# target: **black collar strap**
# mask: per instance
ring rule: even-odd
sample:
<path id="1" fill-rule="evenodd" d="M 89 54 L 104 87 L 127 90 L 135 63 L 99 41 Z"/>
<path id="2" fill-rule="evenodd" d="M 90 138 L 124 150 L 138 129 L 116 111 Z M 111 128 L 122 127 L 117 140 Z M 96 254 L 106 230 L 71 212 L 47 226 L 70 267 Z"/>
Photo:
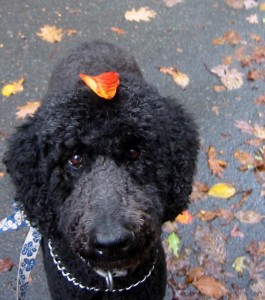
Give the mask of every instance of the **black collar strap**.
<path id="1" fill-rule="evenodd" d="M 105 278 L 107 287 L 108 288 L 104 289 L 92 286 L 92 287 L 82 285 L 82 283 L 78 282 L 67 270 L 63 265 L 58 255 L 55 253 L 51 243 L 51 240 L 48 241 L 48 246 L 50 250 L 50 254 L 53 260 L 53 261 L 57 268 L 66 279 L 70 282 L 82 289 L 85 289 L 89 291 L 100 292 L 98 291 L 107 292 L 119 292 L 128 291 L 137 286 L 143 283 L 149 278 L 153 271 L 154 270 L 157 259 L 157 254 L 152 266 L 147 275 L 146 275 L 140 280 L 135 283 L 134 283 L 129 286 L 124 288 L 114 289 L 114 282 L 113 277 L 122 277 L 126 276 L 128 272 L 125 270 L 118 270 L 120 271 L 114 270 L 115 271 L 110 270 L 106 271 L 99 269 L 95 269 L 95 272 L 99 275 Z"/>

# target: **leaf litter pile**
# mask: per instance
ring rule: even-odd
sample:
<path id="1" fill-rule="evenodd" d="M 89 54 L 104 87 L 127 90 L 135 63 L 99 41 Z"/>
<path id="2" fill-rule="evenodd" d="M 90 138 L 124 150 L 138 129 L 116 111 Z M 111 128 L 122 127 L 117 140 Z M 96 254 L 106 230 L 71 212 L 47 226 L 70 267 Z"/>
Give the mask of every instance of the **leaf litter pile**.
<path id="1" fill-rule="evenodd" d="M 198 211 L 185 211 L 176 217 L 175 222 L 167 222 L 163 228 L 163 244 L 165 249 L 168 274 L 168 290 L 172 300 L 215 299 L 246 300 L 251 293 L 251 299 L 258 300 L 265 299 L 265 237 L 261 240 L 249 239 L 248 244 L 244 243 L 239 256 L 228 255 L 228 245 L 237 239 L 242 241 L 247 238 L 248 228 L 261 224 L 265 225 L 265 213 L 254 209 L 249 210 L 252 192 L 251 186 L 241 191 L 237 187 L 236 182 L 226 182 L 226 172 L 229 168 L 229 164 L 225 159 L 224 151 L 210 144 L 201 150 L 205 155 L 205 164 L 216 183 L 209 186 L 206 182 L 195 181 L 190 199 Z M 204 63 L 205 71 L 219 79 L 219 85 L 212 85 L 212 90 L 217 94 L 238 90 L 248 83 L 255 89 L 259 91 L 257 83 L 265 81 L 265 39 L 252 31 L 243 38 L 238 32 L 228 27 L 233 23 L 227 25 L 227 30 L 213 38 L 210 47 L 219 47 L 230 46 L 230 52 L 223 56 L 218 65 L 212 66 Z M 234 125 L 244 140 L 244 145 L 240 145 L 233 153 L 233 158 L 238 164 L 238 171 L 242 177 L 245 172 L 251 172 L 260 188 L 260 201 L 264 201 L 265 191 L 265 126 L 264 122 L 265 94 L 264 89 L 253 102 L 256 107 L 260 118 L 253 123 L 246 120 L 234 120 Z M 251 25 L 262 24 L 265 28 L 265 3 L 259 3 L 255 0 L 224 0 L 228 9 L 246 11 L 251 13 L 243 20 Z M 59 28 L 52 24 L 46 24 L 33 34 L 44 43 L 54 44 L 62 42 L 65 36 L 74 36 L 81 33 L 77 30 Z M 144 5 L 140 7 L 131 7 L 124 11 L 123 20 L 129 24 L 153 22 L 160 17 L 159 12 Z M 189 76 L 175 65 L 156 67 L 155 70 L 161 74 L 161 79 L 171 76 L 172 82 L 184 90 L 189 88 L 190 80 Z M 26 82 L 25 78 L 19 75 L 11 81 L 3 81 L 1 92 L 4 99 L 11 99 L 24 91 L 30 83 Z M 35 113 L 41 103 L 35 100 L 31 101 L 26 100 L 17 107 L 16 118 L 19 121 Z M 10 258 L 1 258 L 0 263 L 0 273 L 11 271 L 14 265 Z M 114 24 L 108 30 L 121 39 L 130 33 Z M 186 0 L 163 0 L 161 5 L 169 9 L 183 4 Z M 207 200 L 216 201 L 218 207 L 211 210 L 201 209 Z M 211 111 L 218 116 L 220 107 L 214 105 Z M 77 9 L 70 12 L 77 15 L 83 12 Z M 5 173 L 0 169 L 0 180 L 5 177 Z M 0 131 L 0 137 L 8 137 L 7 133 Z M 257 13 L 264 11 L 264 19 Z M 176 52 L 183 52 L 181 48 Z M 245 151 L 246 144 L 249 150 Z"/>

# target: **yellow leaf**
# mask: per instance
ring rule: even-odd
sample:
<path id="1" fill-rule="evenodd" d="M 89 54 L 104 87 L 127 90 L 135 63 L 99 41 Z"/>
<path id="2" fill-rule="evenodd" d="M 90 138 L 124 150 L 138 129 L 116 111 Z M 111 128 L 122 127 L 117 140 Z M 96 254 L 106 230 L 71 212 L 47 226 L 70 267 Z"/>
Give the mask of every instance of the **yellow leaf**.
<path id="1" fill-rule="evenodd" d="M 261 3 L 259 7 L 260 12 L 261 11 L 265 11 L 265 3 Z"/>
<path id="2" fill-rule="evenodd" d="M 16 118 L 19 119 L 24 119 L 27 115 L 31 115 L 35 113 L 35 112 L 38 108 L 40 106 L 40 102 L 38 101 L 34 101 L 36 102 L 27 102 L 26 105 L 22 106 L 19 106 L 18 109 L 19 110 L 16 114 Z"/>
<path id="3" fill-rule="evenodd" d="M 242 274 L 244 270 L 247 266 L 245 264 L 246 256 L 239 256 L 241 257 L 237 257 L 234 261 L 232 265 L 232 266 L 235 270 L 237 273 Z"/>
<path id="4" fill-rule="evenodd" d="M 63 30 L 59 28 L 56 28 L 56 26 L 44 25 L 41 29 L 40 27 L 40 32 L 35 33 L 43 40 L 50 43 L 56 43 L 61 41 L 64 34 Z"/>
<path id="5" fill-rule="evenodd" d="M 8 84 L 3 87 L 1 92 L 4 97 L 8 97 L 12 95 L 23 91 L 23 89 L 24 77 L 20 77 L 18 81 L 14 82 L 12 82 Z"/>
<path id="6" fill-rule="evenodd" d="M 129 11 L 126 11 L 124 16 L 127 21 L 131 21 L 140 22 L 142 21 L 149 22 L 151 19 L 156 17 L 157 13 L 149 8 L 150 7 L 142 7 L 137 10 L 135 8 L 131 8 L 133 9 Z"/>
<path id="7" fill-rule="evenodd" d="M 217 183 L 210 188 L 208 192 L 208 195 L 213 197 L 226 199 L 232 197 L 235 193 L 236 192 L 235 187 L 229 184 L 223 183 Z"/>

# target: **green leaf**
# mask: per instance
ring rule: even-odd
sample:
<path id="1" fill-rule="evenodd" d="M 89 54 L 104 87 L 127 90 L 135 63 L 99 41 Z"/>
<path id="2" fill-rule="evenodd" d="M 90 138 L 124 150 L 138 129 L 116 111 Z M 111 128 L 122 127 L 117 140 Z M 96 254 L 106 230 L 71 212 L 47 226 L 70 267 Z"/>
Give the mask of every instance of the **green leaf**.
<path id="1" fill-rule="evenodd" d="M 179 256 L 178 251 L 179 253 L 179 249 L 181 242 L 181 241 L 177 234 L 173 232 L 174 233 L 172 233 L 168 236 L 167 240 L 169 247 L 170 251 L 171 249 L 173 253 L 177 258 Z"/>

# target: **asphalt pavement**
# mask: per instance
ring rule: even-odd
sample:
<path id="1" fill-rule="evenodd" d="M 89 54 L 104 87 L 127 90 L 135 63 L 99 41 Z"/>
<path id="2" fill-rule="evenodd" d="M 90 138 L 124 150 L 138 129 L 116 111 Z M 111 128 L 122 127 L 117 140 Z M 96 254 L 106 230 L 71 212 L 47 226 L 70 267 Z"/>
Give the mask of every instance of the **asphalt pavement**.
<path id="1" fill-rule="evenodd" d="M 201 266 L 209 276 L 214 276 L 198 256 L 206 249 L 201 246 L 194 235 L 199 226 L 206 228 L 217 227 L 224 237 L 226 257 L 218 269 L 223 276 L 216 275 L 215 279 L 222 283 L 229 292 L 222 299 L 240 299 L 235 296 L 243 295 L 247 297 L 242 299 L 265 299 L 265 294 L 252 287 L 258 282 L 262 285 L 265 275 L 265 267 L 259 271 L 259 276 L 250 278 L 252 274 L 247 267 L 241 275 L 232 266 L 235 258 L 242 256 L 252 257 L 246 250 L 252 240 L 256 243 L 265 240 L 264 228 L 265 220 L 261 218 L 260 222 L 243 222 L 235 218 L 228 224 L 224 224 L 218 218 L 210 223 L 202 221 L 195 215 L 202 210 L 213 211 L 221 207 L 229 210 L 237 205 L 245 191 L 252 190 L 245 202 L 236 211 L 253 211 L 265 216 L 265 203 L 261 185 L 258 181 L 253 170 L 242 172 L 237 168 L 241 165 L 235 158 L 234 154 L 236 150 L 246 151 L 254 155 L 263 146 L 264 138 L 262 134 L 258 146 L 246 145 L 245 141 L 258 136 L 252 126 L 252 135 L 241 130 L 235 126 L 235 121 L 244 121 L 251 125 L 258 124 L 260 131 L 264 126 L 264 103 L 259 106 L 255 104 L 255 99 L 264 94 L 264 58 L 265 54 L 261 53 L 258 63 L 251 56 L 253 49 L 265 45 L 265 13 L 260 6 L 262 1 L 189 0 L 177 1 L 147 0 L 130 1 L 106 0 L 79 1 L 49 0 L 45 1 L 27 0 L 22 1 L 10 0 L 0 2 L 0 80 L 1 88 L 10 82 L 18 80 L 22 75 L 25 79 L 23 92 L 8 97 L 0 96 L 0 155 L 2 159 L 6 146 L 6 140 L 16 126 L 20 125 L 23 121 L 15 117 L 19 106 L 25 105 L 27 101 L 39 101 L 45 93 L 50 74 L 57 59 L 70 48 L 81 42 L 96 39 L 115 43 L 133 53 L 147 81 L 155 85 L 163 96 L 176 97 L 193 114 L 200 130 L 201 138 L 201 148 L 195 181 L 206 184 L 210 187 L 216 183 L 221 182 L 232 184 L 239 193 L 231 199 L 221 200 L 211 196 L 191 202 L 190 211 L 194 220 L 188 225 L 177 224 L 175 230 L 181 238 L 180 254 L 190 248 L 190 258 L 185 270 L 188 271 L 197 266 Z M 15 299 L 16 275 L 20 252 L 27 229 L 0 236 L 0 259 L 10 257 L 15 265 L 11 271 L 0 274 L 0 298 L 4 300 Z M 176 271 L 180 281 L 176 279 L 167 292 L 167 299 L 208 299 L 207 294 L 194 284 L 183 281 L 184 275 Z M 27 299 L 47 300 L 49 296 L 40 253 L 36 266 L 32 272 L 32 281 L 28 290 Z M 12 212 L 12 203 L 14 196 L 14 189 L 2 163 L 0 169 L 1 176 L 0 181 L 0 220 Z M 210 145 L 216 149 L 217 157 L 228 164 L 219 178 L 208 167 L 206 150 Z M 50 43 L 44 40 L 37 34 L 44 25 L 53 25 L 64 30 L 62 40 L 56 43 Z M 210 70 L 219 65 L 226 65 L 229 70 L 235 69 L 241 74 L 232 87 Z M 147 7 L 157 14 L 148 21 L 129 21 L 124 18 L 125 11 Z M 189 78 L 189 83 L 185 89 L 176 84 L 171 76 L 160 71 L 161 66 L 168 68 L 175 67 Z M 244 235 L 233 237 L 230 232 L 235 227 Z M 247 75 L 255 69 L 259 70 L 260 76 L 253 78 Z M 243 6 L 238 9 L 231 6 L 237 2 Z M 242 60 L 250 57 L 248 64 L 244 65 Z M 231 38 L 224 35 L 228 32 L 233 33 Z M 264 260 L 265 248 L 262 257 L 260 263 Z M 235 32 L 240 36 L 235 37 Z M 221 87 L 221 91 L 215 91 Z"/>

